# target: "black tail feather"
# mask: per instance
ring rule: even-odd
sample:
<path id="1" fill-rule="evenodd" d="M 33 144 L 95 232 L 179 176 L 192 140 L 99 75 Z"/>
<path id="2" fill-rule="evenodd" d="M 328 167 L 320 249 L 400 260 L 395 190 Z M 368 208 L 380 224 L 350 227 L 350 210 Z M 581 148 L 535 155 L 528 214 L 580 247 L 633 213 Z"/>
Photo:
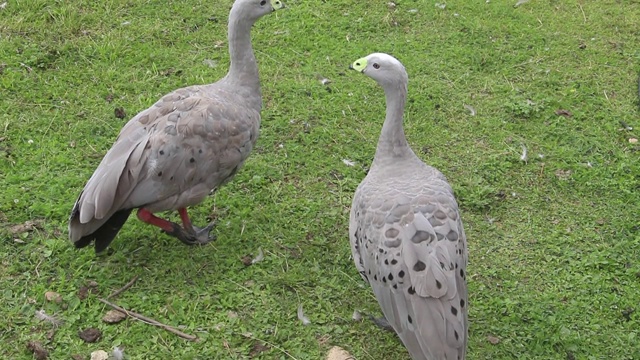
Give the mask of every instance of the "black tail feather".
<path id="1" fill-rule="evenodd" d="M 120 230 L 128 218 L 133 209 L 128 209 L 126 210 L 121 210 L 113 214 L 106 223 L 105 223 L 93 233 L 85 236 L 76 241 L 74 244 L 76 248 L 82 248 L 88 246 L 95 238 L 95 242 L 94 244 L 96 253 L 100 253 L 106 249 Z"/>

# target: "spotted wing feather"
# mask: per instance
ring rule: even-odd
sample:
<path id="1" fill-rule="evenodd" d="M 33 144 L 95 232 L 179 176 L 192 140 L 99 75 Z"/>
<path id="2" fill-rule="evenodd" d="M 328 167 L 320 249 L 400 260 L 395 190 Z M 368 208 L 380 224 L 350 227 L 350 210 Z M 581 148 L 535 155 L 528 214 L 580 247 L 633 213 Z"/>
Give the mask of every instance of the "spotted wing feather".
<path id="1" fill-rule="evenodd" d="M 416 188 L 416 184 L 425 183 L 424 178 L 413 179 L 404 183 L 377 183 L 375 177 L 368 176 L 358 189 L 354 198 L 350 222 L 351 243 L 354 260 L 359 271 L 370 284 L 386 318 L 394 328 L 414 359 L 464 359 L 467 339 L 467 293 L 465 275 L 467 262 L 466 239 L 454 197 L 451 189 L 439 172 L 423 186 Z"/>
<path id="2" fill-rule="evenodd" d="M 115 142 L 89 180 L 73 208 L 69 225 L 70 241 L 82 245 L 89 244 L 91 237 L 104 232 L 97 232 L 117 212 L 145 206 L 152 212 L 170 210 L 194 205 L 202 201 L 211 190 L 230 180 L 246 160 L 257 139 L 260 120 L 259 108 L 236 106 L 244 101 L 235 94 L 221 91 L 215 85 L 195 86 L 177 90 L 165 96 L 150 108 L 138 114 L 124 126 Z M 120 227 L 124 221 L 118 221 Z"/>

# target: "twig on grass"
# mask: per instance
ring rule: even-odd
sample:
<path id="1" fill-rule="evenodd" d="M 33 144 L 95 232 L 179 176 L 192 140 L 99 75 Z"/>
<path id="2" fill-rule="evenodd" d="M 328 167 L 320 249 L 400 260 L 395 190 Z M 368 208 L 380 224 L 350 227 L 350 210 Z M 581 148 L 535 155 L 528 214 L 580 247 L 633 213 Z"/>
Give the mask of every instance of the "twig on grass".
<path id="1" fill-rule="evenodd" d="M 176 329 L 168 325 L 159 322 L 153 319 L 137 313 L 127 310 L 104 299 L 99 298 L 98 300 L 114 309 L 124 313 L 131 317 L 135 318 L 142 321 L 152 325 L 160 327 L 180 337 L 190 341 L 195 341 L 198 339 L 197 336 L 187 334 Z"/>
<path id="2" fill-rule="evenodd" d="M 110 299 L 119 295 L 125 291 L 129 288 L 136 282 L 139 277 L 139 275 L 136 275 L 136 276 L 121 288 L 112 293 L 113 294 L 108 295 L 106 299 Z"/>

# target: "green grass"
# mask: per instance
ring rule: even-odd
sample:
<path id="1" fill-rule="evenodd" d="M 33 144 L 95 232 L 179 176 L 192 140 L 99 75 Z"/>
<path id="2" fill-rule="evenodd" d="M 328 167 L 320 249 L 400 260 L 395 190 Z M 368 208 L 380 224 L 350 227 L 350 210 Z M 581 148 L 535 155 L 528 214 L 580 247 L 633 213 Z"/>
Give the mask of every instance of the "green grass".
<path id="1" fill-rule="evenodd" d="M 383 117 L 382 91 L 369 78 L 347 71 L 348 63 L 373 51 L 389 52 L 405 63 L 411 79 L 405 130 L 417 154 L 447 175 L 458 196 L 469 241 L 470 359 L 640 359 L 640 171 L 638 145 L 628 142 L 640 133 L 621 129 L 620 120 L 639 129 L 637 79 L 640 58 L 639 1 L 532 1 L 514 9 L 514 1 L 447 1 L 445 10 L 428 1 L 398 1 L 394 9 L 384 1 L 287 1 L 288 8 L 258 22 L 253 37 L 261 72 L 265 107 L 259 145 L 235 180 L 191 212 L 199 224 L 214 214 L 219 220 L 217 243 L 202 247 L 187 247 L 132 217 L 113 243 L 110 255 L 96 257 L 91 249 L 75 250 L 67 239 L 66 220 L 77 195 L 129 117 L 151 105 L 160 96 L 178 87 L 215 81 L 227 72 L 226 23 L 230 1 L 78 1 L 10 0 L 0 12 L 0 218 L 0 358 L 30 359 L 27 341 L 41 341 L 55 360 L 121 345 L 130 359 L 320 359 L 332 344 L 344 347 L 358 359 L 408 359 L 400 341 L 369 323 L 350 320 L 354 309 L 378 315 L 377 303 L 354 269 L 348 244 L 347 222 L 351 196 L 372 160 Z M 131 319 L 112 326 L 100 321 L 107 308 L 98 301 L 137 275 L 141 278 L 114 302 L 198 336 L 202 341 L 190 343 L 158 328 Z M 33 318 L 39 308 L 64 320 L 52 339 L 46 338 L 51 326 Z M 103 331 L 97 344 L 85 344 L 77 332 L 91 326 Z M 246 268 L 240 259 L 263 248 L 265 261 Z M 99 291 L 80 301 L 77 291 L 93 279 Z M 313 324 L 304 327 L 295 314 L 300 303 Z M 61 305 L 44 301 L 46 290 L 62 294 Z M 36 229 L 22 232 L 12 226 L 35 220 Z M 125 120 L 113 116 L 117 106 L 127 111 Z M 528 162 L 519 160 L 523 143 L 528 148 Z M 571 112 L 571 118 L 554 114 L 560 108 Z M 472 118 L 463 105 L 473 106 L 478 114 Z M 333 83 L 322 86 L 318 77 L 328 77 Z M 341 160 L 350 159 L 356 166 L 348 167 Z"/>

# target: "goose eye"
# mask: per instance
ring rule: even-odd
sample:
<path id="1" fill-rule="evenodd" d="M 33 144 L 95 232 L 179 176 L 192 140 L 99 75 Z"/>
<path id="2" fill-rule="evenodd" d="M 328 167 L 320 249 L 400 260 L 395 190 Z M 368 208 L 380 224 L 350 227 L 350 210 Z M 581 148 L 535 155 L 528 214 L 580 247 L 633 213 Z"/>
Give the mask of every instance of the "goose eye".
<path id="1" fill-rule="evenodd" d="M 266 0 L 262 0 L 260 3 L 261 6 L 264 6 L 266 4 Z"/>
<path id="2" fill-rule="evenodd" d="M 374 63 L 373 66 L 374 69 L 379 69 L 380 67 L 381 66 L 377 63 Z"/>

